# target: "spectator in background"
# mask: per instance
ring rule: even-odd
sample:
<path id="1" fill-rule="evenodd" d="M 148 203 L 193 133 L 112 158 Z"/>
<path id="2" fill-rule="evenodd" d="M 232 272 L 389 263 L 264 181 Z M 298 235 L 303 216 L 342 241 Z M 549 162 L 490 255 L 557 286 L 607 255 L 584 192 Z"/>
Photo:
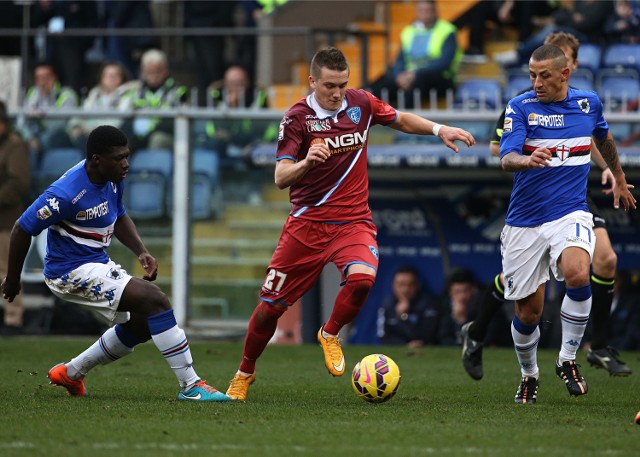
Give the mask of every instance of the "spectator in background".
<path id="1" fill-rule="evenodd" d="M 254 204 L 261 203 L 261 190 L 263 171 L 262 167 L 254 167 L 251 161 L 251 153 L 252 147 L 261 142 L 269 143 L 276 141 L 278 132 L 278 124 L 267 120 L 253 119 L 222 119 L 218 118 L 209 120 L 195 120 L 194 125 L 195 140 L 194 145 L 218 151 L 225 158 L 226 165 L 238 170 L 246 170 L 248 166 L 251 176 L 249 180 L 251 188 L 248 194 L 248 201 Z M 241 65 L 232 65 L 225 71 L 223 80 L 212 83 L 208 89 L 207 105 L 223 110 L 230 109 L 242 109 L 249 108 L 260 109 L 268 107 L 266 93 L 253 85 L 246 70 Z"/>
<path id="2" fill-rule="evenodd" d="M 604 31 L 609 44 L 617 43 L 636 44 L 640 43 L 640 1 L 616 0 L 614 10 L 608 18 L 605 24 Z"/>
<path id="3" fill-rule="evenodd" d="M 461 327 L 466 323 L 472 320 L 475 312 L 475 300 L 478 295 L 478 287 L 472 272 L 466 269 L 454 269 L 447 277 L 445 283 L 445 310 L 442 315 L 439 332 L 439 343 L 443 345 L 461 345 L 462 343 L 460 332 Z"/>
<path id="4" fill-rule="evenodd" d="M 392 344 L 407 345 L 412 348 L 436 344 L 438 336 L 438 324 L 441 308 L 439 302 L 433 297 L 426 293 L 421 284 L 418 272 L 414 266 L 402 266 L 396 270 L 392 284 L 393 293 L 383 301 L 378 311 L 377 328 L 378 336 L 382 344 Z"/>
<path id="5" fill-rule="evenodd" d="M 65 29 L 83 28 L 90 29 L 98 26 L 98 15 L 96 2 L 92 0 L 77 1 L 73 0 L 40 0 L 32 3 L 32 24 L 34 28 L 46 27 L 53 35 L 48 36 L 46 42 L 46 55 L 41 56 L 54 63 L 59 70 L 61 79 L 67 83 L 76 93 L 81 93 L 86 84 L 86 72 L 85 52 L 93 45 L 94 36 L 64 36 Z M 59 37 L 55 33 L 60 33 Z"/>
<path id="6" fill-rule="evenodd" d="M 123 1 L 105 0 L 105 19 L 107 28 L 124 29 L 130 28 L 147 29 L 153 29 L 154 25 L 149 0 Z M 122 63 L 133 78 L 137 78 L 142 54 L 147 50 L 157 47 L 157 37 L 146 35 L 114 36 L 107 37 L 107 59 Z"/>
<path id="7" fill-rule="evenodd" d="M 29 190 L 31 174 L 28 148 L 26 144 L 18 134 L 13 132 L 4 102 L 0 101 L 0 277 L 4 278 L 7 273 L 7 266 L 11 231 L 14 223 L 20 216 L 25 207 L 24 202 Z M 22 333 L 24 307 L 20 296 L 11 302 L 4 300 L 4 321 L 0 331 L 1 335 L 8 336 Z"/>
<path id="8" fill-rule="evenodd" d="M 28 141 L 30 150 L 38 155 L 44 150 L 56 147 L 68 147 L 73 146 L 66 131 L 67 120 L 63 118 L 46 118 L 45 115 L 48 111 L 69 108 L 76 108 L 78 104 L 78 96 L 72 88 L 61 84 L 57 72 L 52 63 L 45 61 L 41 61 L 35 64 L 33 72 L 34 85 L 28 89 L 24 101 L 24 108 L 27 113 L 40 115 L 39 119 L 34 117 L 26 120 L 21 132 L 23 137 Z"/>
<path id="9" fill-rule="evenodd" d="M 212 81 L 222 80 L 225 66 L 225 51 L 226 37 L 222 35 L 215 35 L 199 34 L 195 36 L 189 36 L 188 41 L 192 43 L 195 63 L 198 70 L 198 85 L 199 103 L 202 103 L 205 99 L 207 85 Z M 232 28 L 234 24 L 234 15 L 239 2 L 235 1 L 186 1 L 184 5 L 184 24 L 186 28 L 205 28 L 214 32 L 220 28 Z"/>
<path id="10" fill-rule="evenodd" d="M 554 12 L 549 23 L 533 36 L 523 42 L 520 42 L 515 50 L 497 53 L 493 55 L 493 60 L 504 66 L 523 65 L 527 63 L 532 52 L 537 48 L 542 45 L 549 34 L 555 32 L 564 32 L 572 34 L 582 43 L 599 43 L 602 37 L 602 31 L 606 20 L 613 10 L 613 0 L 602 1 L 594 0 L 577 0 L 570 5 L 565 4 Z"/>
<path id="11" fill-rule="evenodd" d="M 428 97 L 430 90 L 435 89 L 439 95 L 443 95 L 447 89 L 454 89 L 460 61 L 463 53 L 457 42 L 457 30 L 454 25 L 437 17 L 435 1 L 417 1 L 416 6 L 416 20 L 401 31 L 400 41 L 401 48 L 398 54 L 395 65 L 391 68 L 378 80 L 371 84 L 371 91 L 377 96 L 388 99 L 383 92 L 388 90 L 391 100 L 395 100 L 397 95 L 397 102 L 400 108 L 420 108 L 419 104 L 415 103 L 414 91 L 419 90 L 421 99 Z M 402 95 L 397 91 L 403 91 Z"/>
<path id="12" fill-rule="evenodd" d="M 501 1 L 490 1 L 484 0 L 476 3 L 462 15 L 454 21 L 454 25 L 460 29 L 469 25 L 469 45 L 465 51 L 465 61 L 476 62 L 482 62 L 486 61 L 484 45 L 487 28 L 485 22 L 489 21 L 498 25 L 506 25 L 515 27 L 518 33 L 518 41 L 523 42 L 531 36 L 536 23 L 550 15 L 557 6 L 557 1 L 517 1 L 513 0 Z"/>
<path id="13" fill-rule="evenodd" d="M 463 341 L 461 335 L 461 329 L 464 324 L 474 320 L 482 299 L 482 294 L 478 292 L 483 289 L 477 282 L 472 272 L 467 269 L 459 268 L 451 271 L 445 282 L 445 307 L 440 324 L 439 333 L 439 344 L 446 345 L 461 345 Z M 485 339 L 485 345 L 509 346 L 511 342 L 509 328 L 509 323 L 503 313 L 496 313 L 492 320 Z"/>
<path id="14" fill-rule="evenodd" d="M 250 79 L 256 81 L 257 47 L 257 35 L 247 33 L 242 35 L 238 42 L 238 49 L 242 51 L 242 66 L 247 69 Z M 257 29 L 259 22 L 263 15 L 263 9 L 259 2 L 255 0 L 240 0 L 240 5 L 242 13 L 242 19 L 241 26 L 252 29 Z"/>
<path id="15" fill-rule="evenodd" d="M 142 57 L 140 71 L 140 85 L 124 94 L 122 98 L 121 109 L 151 109 L 160 110 L 170 108 L 174 108 L 187 103 L 188 89 L 184 86 L 180 85 L 171 77 L 167 55 L 161 50 L 153 49 L 145 52 Z M 130 146 L 133 151 L 143 148 L 156 148 L 173 149 L 173 119 L 166 117 L 133 116 L 135 117 L 124 122 L 122 129 L 130 139 Z"/>
<path id="16" fill-rule="evenodd" d="M 121 103 L 122 95 L 129 89 L 125 84 L 129 79 L 129 75 L 125 67 L 121 64 L 116 62 L 108 61 L 103 64 L 99 74 L 99 82 L 89 92 L 82 105 L 83 110 L 88 111 L 96 110 L 99 111 L 106 111 L 118 109 Z M 89 134 L 97 126 L 108 124 L 119 128 L 122 123 L 124 118 L 86 117 L 77 117 L 71 119 L 67 127 L 69 135 L 73 143 L 78 147 L 83 149 Z"/>

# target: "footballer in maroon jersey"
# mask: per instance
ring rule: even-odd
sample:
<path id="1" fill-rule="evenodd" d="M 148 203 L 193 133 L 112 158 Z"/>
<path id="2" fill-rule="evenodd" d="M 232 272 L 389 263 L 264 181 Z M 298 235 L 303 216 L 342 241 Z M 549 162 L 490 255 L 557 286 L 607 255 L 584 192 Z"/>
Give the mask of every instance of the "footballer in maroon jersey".
<path id="1" fill-rule="evenodd" d="M 348 89 L 349 66 L 342 52 L 334 47 L 319 50 L 312 60 L 309 81 L 312 93 L 287 111 L 280 125 L 276 157 L 275 184 L 282 189 L 289 187 L 292 209 L 270 263 L 260 294 L 260 300 L 249 322 L 241 364 L 226 393 L 235 400 L 246 400 L 248 387 L 255 379 L 256 361 L 275 332 L 279 317 L 312 287 L 327 263 L 332 262 L 341 272 L 343 281 L 330 317 L 318 332 L 318 340 L 323 350 L 326 368 L 333 376 L 341 376 L 346 368 L 338 334 L 343 326 L 353 321 L 364 304 L 375 279 L 378 263 L 378 250 L 375 227 L 368 204 L 367 144 L 370 128 L 376 124 L 382 124 L 406 133 L 440 136 L 446 146 L 457 152 L 456 139 L 470 146 L 476 143 L 473 136 L 462 129 L 441 125 L 412 113 L 398 111 L 366 91 Z"/>

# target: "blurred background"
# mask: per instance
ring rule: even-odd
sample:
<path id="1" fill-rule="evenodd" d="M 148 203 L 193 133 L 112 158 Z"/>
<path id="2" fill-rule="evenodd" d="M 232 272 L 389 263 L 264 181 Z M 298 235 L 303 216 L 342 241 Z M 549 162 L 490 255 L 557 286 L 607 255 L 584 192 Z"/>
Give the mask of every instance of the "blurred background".
<path id="1" fill-rule="evenodd" d="M 82 159 L 86 136 L 92 128 L 105 122 L 121 127 L 132 141 L 131 169 L 126 181 L 126 207 L 160 266 L 158 284 L 171 296 L 178 320 L 192 336 L 242 339 L 269 261 L 289 210 L 288 194 L 272 184 L 278 125 L 286 109 L 308 93 L 308 63 L 317 49 L 331 44 L 342 49 L 351 66 L 350 87 L 369 89 L 402 110 L 412 110 L 432 120 L 468 129 L 479 143 L 455 156 L 435 137 L 411 138 L 377 126 L 371 130 L 369 153 L 371 207 L 379 230 L 380 264 L 377 282 L 363 311 L 346 336 L 351 343 L 378 344 L 376 323 L 381 302 L 392 293 L 393 273 L 406 264 L 418 270 L 422 287 L 446 306 L 445 278 L 456 268 L 470 270 L 479 290 L 501 270 L 499 241 L 513 178 L 500 170 L 498 159 L 490 155 L 489 144 L 506 101 L 529 86 L 526 50 L 539 45 L 547 32 L 568 32 L 580 37 L 579 67 L 574 74 L 576 87 L 599 91 L 629 184 L 640 182 L 640 44 L 638 1 L 601 1 L 337 1 L 264 0 L 260 1 L 0 1 L 0 99 L 5 102 L 11 124 L 28 144 L 31 179 L 23 200 L 30 202 L 68 168 Z M 54 299 L 42 281 L 43 239 L 33 244 L 24 272 L 24 315 L 20 334 L 70 334 L 100 332 L 104 325 L 74 306 Z M 591 192 L 606 219 L 630 305 L 624 312 L 640 315 L 638 297 L 640 262 L 639 213 L 614 210 L 611 199 L 601 194 L 600 171 L 594 164 L 590 178 Z M 330 264 L 315 288 L 281 319 L 275 342 L 296 343 L 315 341 L 315 332 L 329 313 L 339 286 L 339 272 Z M 143 275 L 134 257 L 114 239 L 109 255 L 134 275 Z M 549 336 L 558 328 L 559 284 L 548 287 Z M 398 85 L 397 75 L 405 70 L 420 74 L 424 66 L 429 76 L 420 84 Z"/>

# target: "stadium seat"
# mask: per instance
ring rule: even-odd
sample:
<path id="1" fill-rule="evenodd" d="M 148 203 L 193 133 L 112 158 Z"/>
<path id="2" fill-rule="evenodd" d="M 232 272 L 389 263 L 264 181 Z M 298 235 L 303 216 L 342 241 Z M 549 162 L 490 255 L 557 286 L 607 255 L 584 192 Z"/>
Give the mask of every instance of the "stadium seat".
<path id="1" fill-rule="evenodd" d="M 44 151 L 42 155 L 36 176 L 38 183 L 38 190 L 42 190 L 47 186 L 60 177 L 64 173 L 79 162 L 85 158 L 85 154 L 78 148 L 52 148 Z"/>
<path id="2" fill-rule="evenodd" d="M 633 70 L 631 73 L 625 72 L 600 70 L 598 78 L 597 91 L 604 104 L 606 110 L 613 111 L 625 111 L 629 103 L 640 98 L 640 82 L 637 77 L 637 73 Z"/>
<path id="3" fill-rule="evenodd" d="M 628 68 L 640 72 L 640 45 L 636 44 L 613 44 L 606 48 L 603 56 L 602 67 L 605 68 Z"/>
<path id="4" fill-rule="evenodd" d="M 488 122 L 484 121 L 460 121 L 455 124 L 456 127 L 461 128 L 467 131 L 473 135 L 477 142 L 482 143 L 487 143 L 490 141 L 492 130 L 495 125 L 495 121 Z"/>
<path id="5" fill-rule="evenodd" d="M 495 109 L 501 105 L 501 87 L 499 81 L 492 79 L 470 79 L 460 83 L 457 88 L 454 103 L 454 108 L 459 109 L 468 109 L 472 110 L 485 109 Z"/>
<path id="6" fill-rule="evenodd" d="M 505 74 L 506 82 L 505 89 L 503 93 L 503 101 L 505 105 L 513 98 L 524 90 L 529 89 L 532 85 L 531 80 L 528 72 L 518 71 L 517 72 L 513 72 Z"/>
<path id="7" fill-rule="evenodd" d="M 599 45 L 588 43 L 584 43 L 579 46 L 578 58 L 580 69 L 588 71 L 595 75 L 601 67 L 602 53 L 602 49 Z"/>
<path id="8" fill-rule="evenodd" d="M 155 219 L 163 217 L 165 213 L 167 190 L 167 180 L 161 173 L 144 171 L 140 172 L 130 172 L 125 180 L 124 204 L 127 212 L 133 219 Z"/>
<path id="9" fill-rule="evenodd" d="M 171 179 L 173 171 L 173 155 L 171 151 L 167 149 L 139 149 L 131 154 L 129 161 L 130 168 L 132 172 L 141 172 L 145 171 L 150 172 L 155 172 L 159 173 L 168 179 Z"/>
<path id="10" fill-rule="evenodd" d="M 593 77 L 593 75 L 590 71 L 581 69 L 576 69 L 571 75 L 569 82 L 570 86 L 577 89 L 582 90 L 594 91 L 595 87 Z"/>
<path id="11" fill-rule="evenodd" d="M 220 159 L 219 153 L 215 150 L 202 148 L 197 148 L 193 151 L 192 164 L 192 176 L 191 189 L 192 209 L 192 217 L 199 220 L 203 219 L 207 219 L 214 215 L 218 219 L 222 213 L 222 188 L 219 181 Z"/>
<path id="12" fill-rule="evenodd" d="M 632 132 L 632 124 L 627 122 L 608 122 L 609 129 L 615 141 L 618 143 L 625 139 L 629 138 Z"/>
<path id="13" fill-rule="evenodd" d="M 197 148 L 193 150 L 192 165 L 192 172 L 201 173 L 207 176 L 213 183 L 217 183 L 219 176 L 220 160 L 218 152 L 210 149 Z"/>

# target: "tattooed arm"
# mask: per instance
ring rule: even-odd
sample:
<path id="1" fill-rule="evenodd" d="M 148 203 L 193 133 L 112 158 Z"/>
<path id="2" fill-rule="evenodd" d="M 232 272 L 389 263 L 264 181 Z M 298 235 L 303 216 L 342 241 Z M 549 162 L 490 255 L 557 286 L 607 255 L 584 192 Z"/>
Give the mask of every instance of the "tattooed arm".
<path id="1" fill-rule="evenodd" d="M 607 137 L 600 139 L 595 139 L 596 145 L 606 163 L 613 174 L 617 184 L 613 190 L 614 200 L 614 208 L 619 208 L 621 199 L 626 211 L 636 208 L 636 200 L 633 196 L 630 190 L 634 187 L 628 185 L 620 163 L 616 145 L 609 131 Z"/>

